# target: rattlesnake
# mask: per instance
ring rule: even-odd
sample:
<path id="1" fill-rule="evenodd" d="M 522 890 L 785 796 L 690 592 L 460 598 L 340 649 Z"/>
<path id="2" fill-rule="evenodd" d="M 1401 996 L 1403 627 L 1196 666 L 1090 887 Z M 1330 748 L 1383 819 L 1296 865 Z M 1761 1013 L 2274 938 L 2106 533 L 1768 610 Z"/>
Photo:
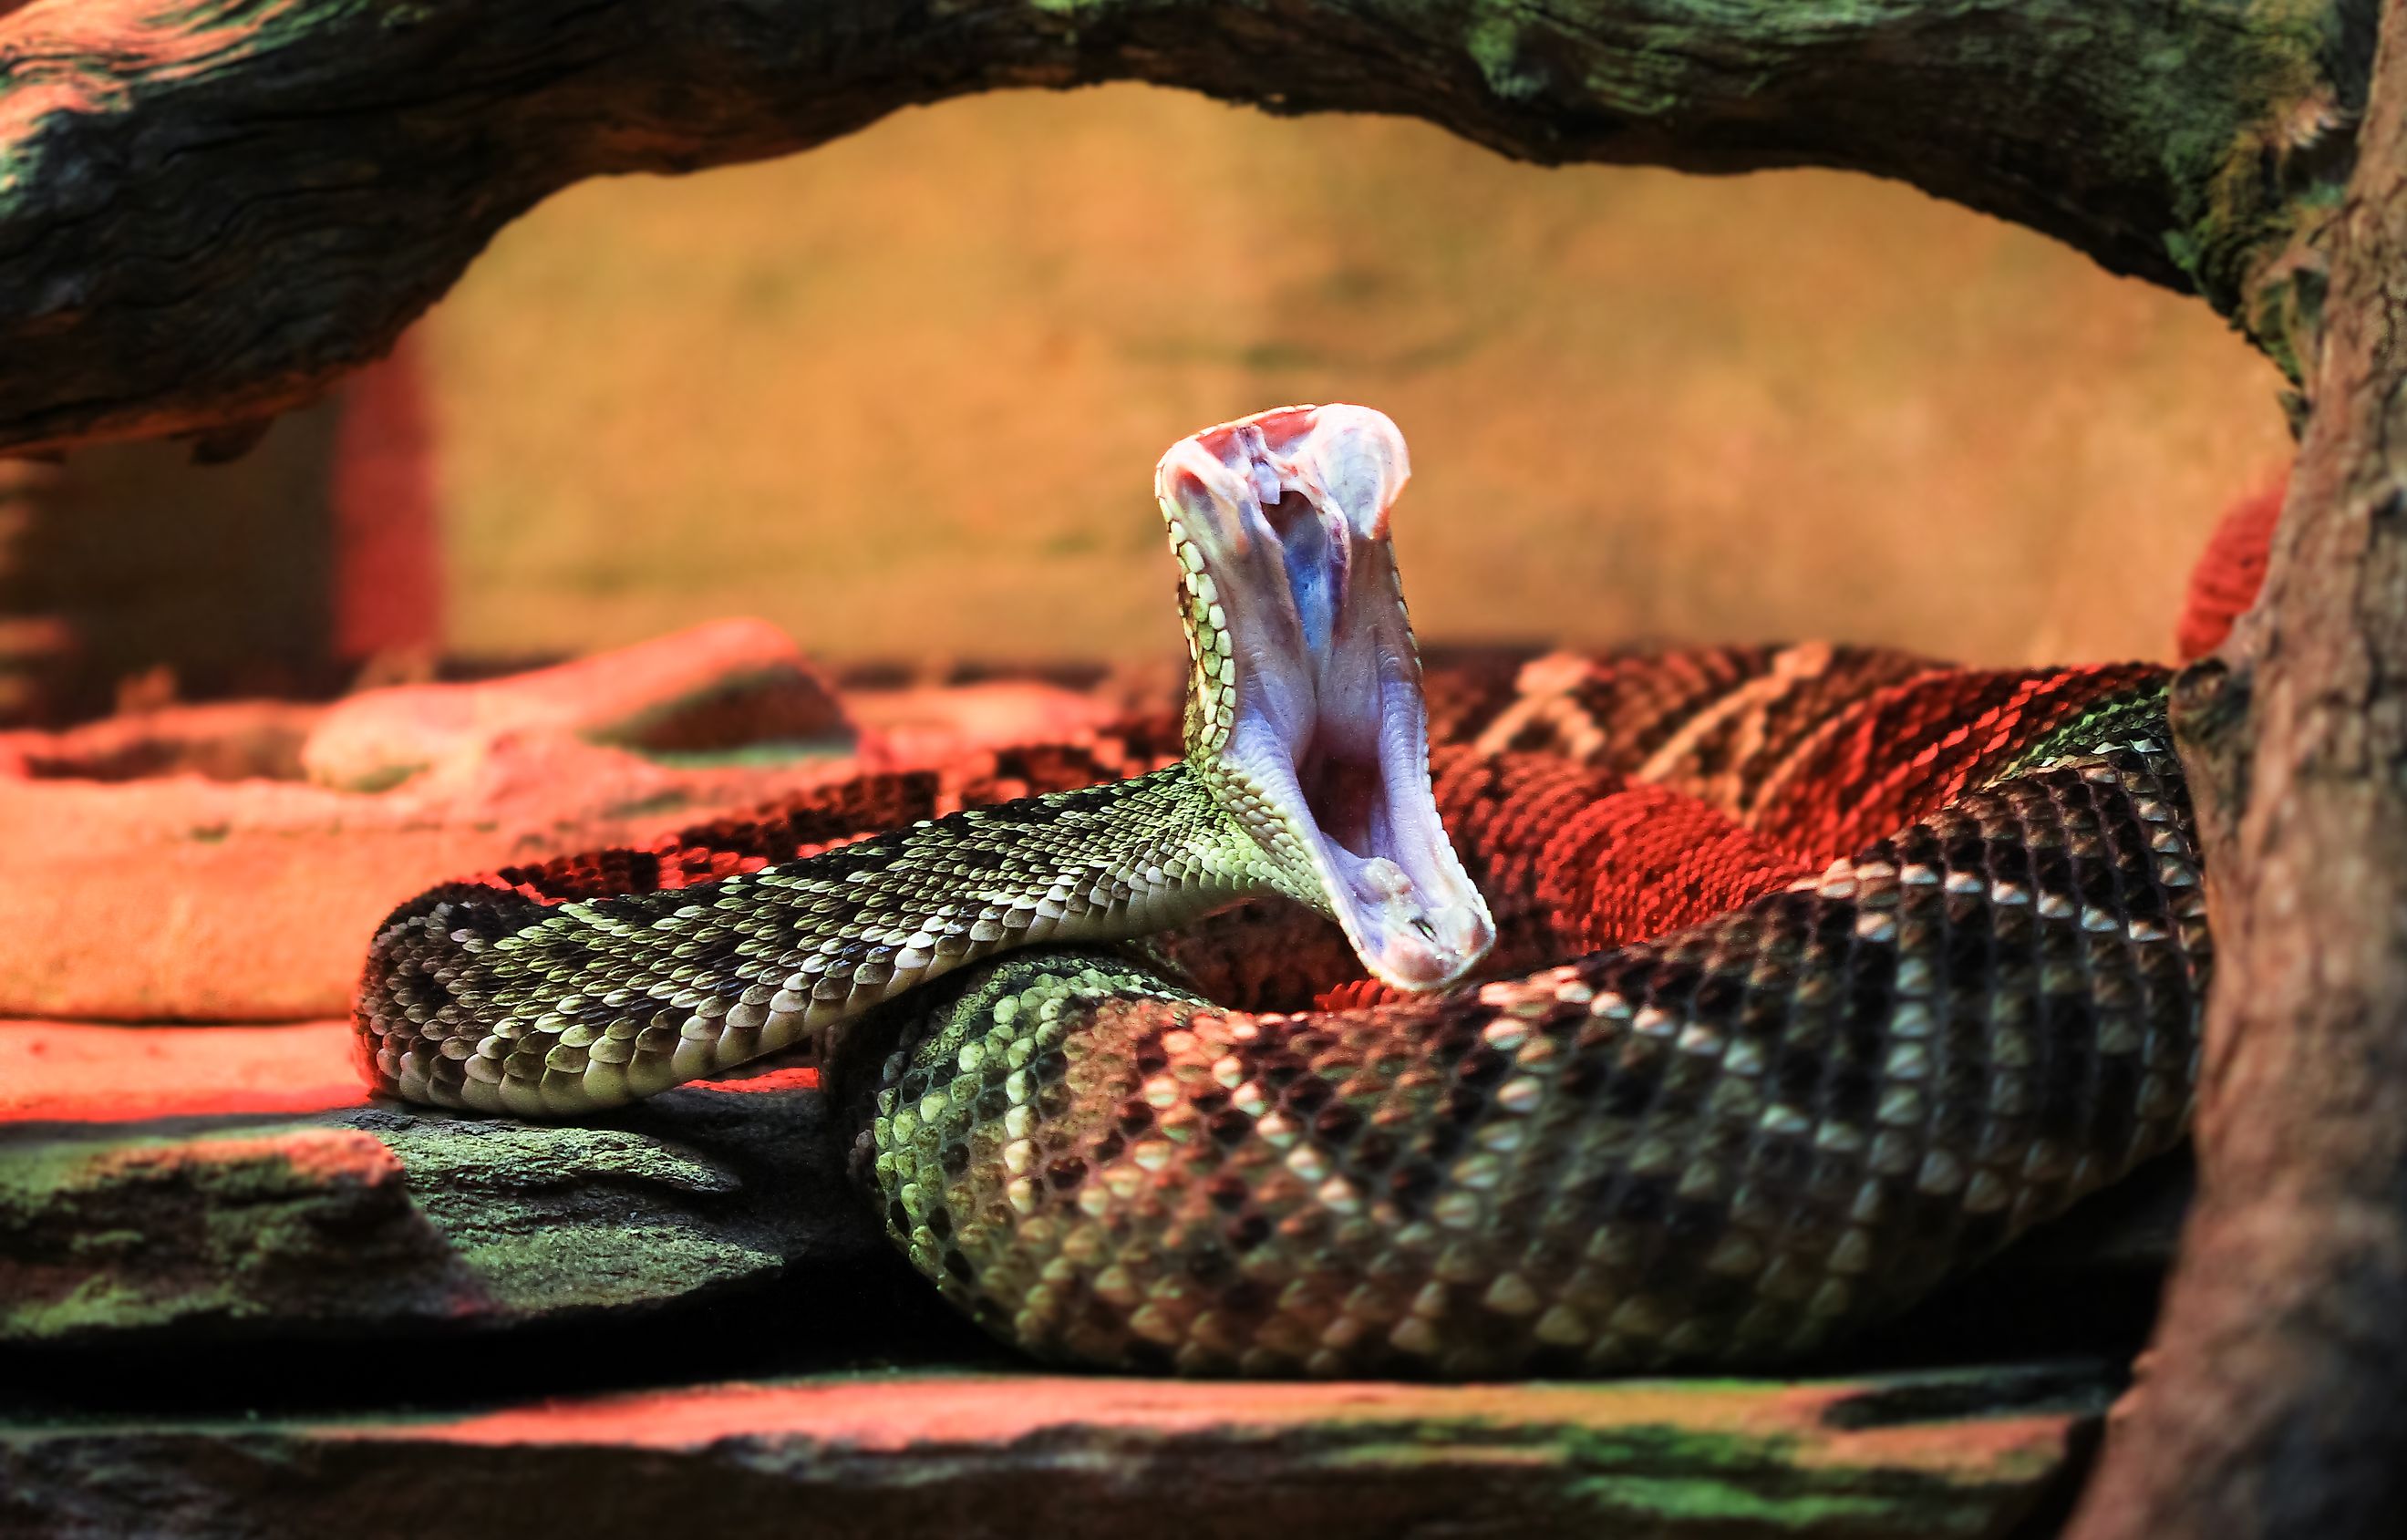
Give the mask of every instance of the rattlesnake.
<path id="1" fill-rule="evenodd" d="M 1386 533 L 1407 468 L 1402 438 L 1379 413 L 1334 406 L 1267 412 L 1181 440 L 1159 469 L 1193 664 L 1182 734 L 1140 722 L 1114 740 L 1016 757 L 981 787 L 892 777 L 664 842 L 445 885 L 400 907 L 376 935 L 355 1010 L 363 1067 L 380 1092 L 527 1117 L 577 1115 L 777 1049 L 816 1053 L 858 1132 L 854 1163 L 897 1242 L 945 1294 L 1004 1339 L 1052 1362 L 1201 1373 L 1487 1375 L 1776 1362 L 1879 1319 L 2178 1138 L 2190 1101 L 2210 943 L 2185 785 L 2166 738 L 2163 671 L 2144 665 L 1968 672 L 1872 649 L 1740 648 L 1471 671 L 1422 679 Z M 1329 978 L 1350 948 L 1376 978 Z"/>

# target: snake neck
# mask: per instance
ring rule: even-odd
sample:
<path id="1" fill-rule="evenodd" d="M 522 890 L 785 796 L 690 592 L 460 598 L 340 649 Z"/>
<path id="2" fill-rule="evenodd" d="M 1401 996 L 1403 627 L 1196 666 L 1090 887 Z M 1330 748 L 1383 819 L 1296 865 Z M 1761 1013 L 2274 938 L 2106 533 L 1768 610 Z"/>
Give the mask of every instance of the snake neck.
<path id="1" fill-rule="evenodd" d="M 1279 870 L 1184 763 L 1132 779 L 958 813 L 804 859 L 697 887 L 546 905 L 506 892 L 441 889 L 395 912 L 378 931 L 354 1008 L 365 1066 L 378 1089 L 416 1101 L 532 1116 L 565 1116 L 619 1105 L 780 1050 L 820 1062 L 844 1053 L 847 1030 L 865 1009 L 970 962 L 1025 945 L 1108 942 L 1174 926 L 1281 886 Z"/>

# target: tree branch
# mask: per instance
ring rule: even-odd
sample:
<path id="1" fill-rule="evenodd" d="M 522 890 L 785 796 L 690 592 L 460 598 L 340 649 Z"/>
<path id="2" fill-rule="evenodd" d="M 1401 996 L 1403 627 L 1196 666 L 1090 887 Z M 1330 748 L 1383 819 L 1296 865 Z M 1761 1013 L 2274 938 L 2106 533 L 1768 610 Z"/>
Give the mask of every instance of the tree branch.
<path id="1" fill-rule="evenodd" d="M 2235 315 L 2260 253 L 2286 243 L 2299 140 L 2345 150 L 2350 96 L 2364 64 L 2341 0 L 40 0 L 0 18 L 0 451 L 42 451 L 94 438 L 184 434 L 221 451 L 260 418 L 304 402 L 344 371 L 379 355 L 505 223 L 556 189 L 599 173 L 682 170 L 807 149 L 904 106 L 998 87 L 1152 79 L 1288 112 L 1339 108 L 1417 115 L 1521 159 L 1646 163 L 1710 172 L 1815 164 L 1888 176 L 2061 237 L 2115 270 L 2200 292 Z"/>
<path id="2" fill-rule="evenodd" d="M 2085 1540 L 2218 1535 L 2369 1536 L 2394 1533 L 2407 1506 L 2407 0 L 2388 0 L 2362 156 L 2335 218 L 2317 234 L 2329 288 L 2297 333 L 2314 403 L 2259 601 L 2219 657 L 2190 670 L 2177 691 L 2176 723 L 2201 817 L 2217 950 L 2197 1128 L 2202 1182 L 2149 1363 L 2073 1533 Z"/>

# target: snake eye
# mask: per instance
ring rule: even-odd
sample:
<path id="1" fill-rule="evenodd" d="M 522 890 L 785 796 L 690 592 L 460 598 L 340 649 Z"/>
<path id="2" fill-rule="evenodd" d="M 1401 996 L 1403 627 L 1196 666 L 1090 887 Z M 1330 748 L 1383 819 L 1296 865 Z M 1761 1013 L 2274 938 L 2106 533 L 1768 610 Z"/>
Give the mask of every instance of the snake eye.
<path id="1" fill-rule="evenodd" d="M 1424 940 L 1434 941 L 1436 934 L 1434 928 L 1426 918 L 1416 916 L 1410 921 L 1411 928 Z"/>

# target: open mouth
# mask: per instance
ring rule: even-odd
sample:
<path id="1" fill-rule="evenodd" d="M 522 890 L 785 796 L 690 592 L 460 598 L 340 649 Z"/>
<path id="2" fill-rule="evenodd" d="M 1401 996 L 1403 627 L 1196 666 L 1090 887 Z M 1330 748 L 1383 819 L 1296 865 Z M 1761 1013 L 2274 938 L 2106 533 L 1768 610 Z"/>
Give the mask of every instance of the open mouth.
<path id="1" fill-rule="evenodd" d="M 1196 767 L 1218 781 L 1232 810 L 1287 872 L 1291 892 L 1336 919 L 1367 968 L 1382 980 L 1404 989 L 1433 989 L 1461 977 L 1493 942 L 1493 923 L 1438 820 L 1429 784 L 1427 726 L 1417 660 L 1389 542 L 1389 509 L 1410 474 L 1402 438 L 1386 416 L 1360 406 L 1286 407 L 1209 430 L 1175 445 L 1161 463 L 1157 485 L 1189 578 L 1189 611 L 1202 675 L 1218 682 L 1217 750 Z"/>

